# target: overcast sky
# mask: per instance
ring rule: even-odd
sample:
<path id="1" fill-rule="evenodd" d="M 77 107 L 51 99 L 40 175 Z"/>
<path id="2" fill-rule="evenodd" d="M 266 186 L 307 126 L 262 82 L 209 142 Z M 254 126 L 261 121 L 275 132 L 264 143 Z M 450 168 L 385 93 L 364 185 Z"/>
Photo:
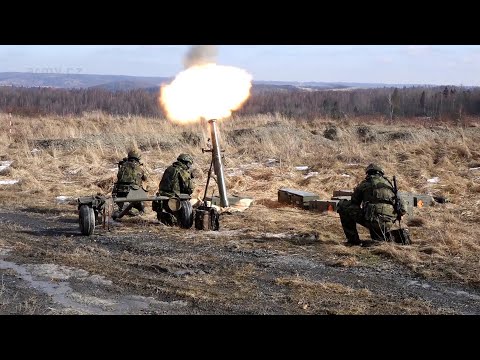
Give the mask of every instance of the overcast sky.
<path id="1" fill-rule="evenodd" d="M 474 45 L 319 45 L 219 45 L 217 63 L 243 68 L 253 75 L 254 80 L 346 82 L 426 84 L 480 86 L 480 45 Z M 0 45 L 0 72 L 44 72 L 152 76 L 173 76 L 183 69 L 183 59 L 190 45 Z"/>

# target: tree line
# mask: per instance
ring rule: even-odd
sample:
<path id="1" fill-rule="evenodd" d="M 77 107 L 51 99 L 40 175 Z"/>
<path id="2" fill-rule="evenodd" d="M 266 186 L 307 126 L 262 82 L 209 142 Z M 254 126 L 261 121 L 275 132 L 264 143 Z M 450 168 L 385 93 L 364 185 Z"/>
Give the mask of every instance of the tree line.
<path id="1" fill-rule="evenodd" d="M 419 117 L 428 117 L 434 119 L 443 119 L 460 120 L 466 116 L 480 116 L 480 88 L 443 86 L 441 87 L 418 87 L 335 90 L 315 90 L 315 91 L 275 89 L 253 89 L 250 97 L 236 114 L 243 115 L 277 113 L 288 117 L 310 119 L 321 117 L 329 117 L 335 119 L 368 115 L 373 116 L 381 116 L 388 119 Z M 26 116 L 61 115 L 61 116 L 80 115 L 85 112 L 98 111 L 114 115 L 135 115 L 149 117 L 165 117 L 164 110 L 159 106 L 158 91 L 145 89 L 114 91 L 99 88 L 71 89 L 13 87 L 0 87 L 0 112 Z"/>

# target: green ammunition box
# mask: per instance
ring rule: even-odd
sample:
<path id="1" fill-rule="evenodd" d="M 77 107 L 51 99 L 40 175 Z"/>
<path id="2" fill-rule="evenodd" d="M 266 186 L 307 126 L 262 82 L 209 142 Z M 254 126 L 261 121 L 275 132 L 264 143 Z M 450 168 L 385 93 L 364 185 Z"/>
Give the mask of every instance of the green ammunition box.
<path id="1" fill-rule="evenodd" d="M 434 199 L 433 197 L 429 195 L 419 194 L 415 194 L 414 197 L 414 206 L 420 208 L 424 207 L 425 206 L 432 206 L 434 203 Z"/>
<path id="2" fill-rule="evenodd" d="M 309 208 L 309 202 L 313 200 L 318 200 L 319 196 L 316 194 L 308 192 L 292 189 L 287 188 L 283 188 L 278 190 L 278 202 L 282 203 L 291 204 L 295 206 L 307 209 Z"/>

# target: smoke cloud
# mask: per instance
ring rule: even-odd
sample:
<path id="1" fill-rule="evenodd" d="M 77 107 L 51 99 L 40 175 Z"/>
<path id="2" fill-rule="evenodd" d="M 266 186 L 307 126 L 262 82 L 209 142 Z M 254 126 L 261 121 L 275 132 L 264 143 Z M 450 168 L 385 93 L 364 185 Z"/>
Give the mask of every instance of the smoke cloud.
<path id="1" fill-rule="evenodd" d="M 216 63 L 216 59 L 218 54 L 218 50 L 217 46 L 213 45 L 192 45 L 185 56 L 184 61 L 184 65 L 185 69 L 195 66 L 202 65 L 210 63 Z"/>

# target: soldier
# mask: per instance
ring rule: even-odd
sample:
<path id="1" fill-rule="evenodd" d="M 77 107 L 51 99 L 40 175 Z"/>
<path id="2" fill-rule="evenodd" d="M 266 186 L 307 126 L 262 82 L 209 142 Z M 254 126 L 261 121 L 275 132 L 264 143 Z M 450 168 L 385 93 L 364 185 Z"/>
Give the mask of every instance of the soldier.
<path id="1" fill-rule="evenodd" d="M 170 197 L 185 194 L 191 195 L 194 189 L 193 176 L 192 172 L 193 158 L 188 154 L 180 154 L 175 162 L 165 170 L 159 185 L 159 191 L 157 195 Z M 162 210 L 157 208 L 158 205 L 155 201 L 152 205 L 153 210 L 157 211 L 158 219 L 163 223 L 169 225 L 176 225 L 177 223 L 176 214 L 165 205 Z"/>
<path id="2" fill-rule="evenodd" d="M 115 197 L 126 197 L 132 187 L 142 187 L 144 181 L 148 180 L 143 168 L 143 164 L 140 162 L 141 156 L 139 152 L 135 150 L 130 150 L 125 158 L 118 163 L 119 169 L 117 175 L 117 181 L 114 188 Z M 132 207 L 137 209 L 140 215 L 144 213 L 145 206 L 143 202 L 136 202 Z M 124 203 L 118 203 L 119 211 L 122 211 Z"/>
<path id="3" fill-rule="evenodd" d="M 366 177 L 354 190 L 351 200 L 344 200 L 340 202 L 337 211 L 339 213 L 343 229 L 347 239 L 347 244 L 352 245 L 360 245 L 361 243 L 356 227 L 357 223 L 369 229 L 371 240 L 387 240 L 389 235 L 390 228 L 394 223 L 397 217 L 394 208 L 394 191 L 392 185 L 388 179 L 384 177 L 384 171 L 377 165 L 371 164 L 366 167 Z M 402 217 L 406 212 L 406 208 L 404 203 L 400 198 L 401 212 Z"/>

